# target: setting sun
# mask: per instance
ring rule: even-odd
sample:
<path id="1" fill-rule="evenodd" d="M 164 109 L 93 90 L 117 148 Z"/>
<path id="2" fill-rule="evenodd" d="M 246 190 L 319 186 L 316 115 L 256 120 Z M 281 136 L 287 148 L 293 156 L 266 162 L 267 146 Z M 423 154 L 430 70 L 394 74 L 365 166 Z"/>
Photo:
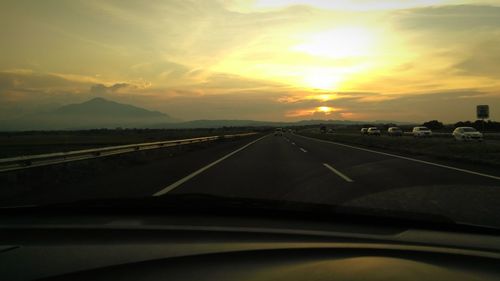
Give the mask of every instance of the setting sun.
<path id="1" fill-rule="evenodd" d="M 317 107 L 317 111 L 320 112 L 324 113 L 328 115 L 330 113 L 334 111 L 335 110 L 331 107 L 325 106 L 319 106 L 321 107 Z"/>

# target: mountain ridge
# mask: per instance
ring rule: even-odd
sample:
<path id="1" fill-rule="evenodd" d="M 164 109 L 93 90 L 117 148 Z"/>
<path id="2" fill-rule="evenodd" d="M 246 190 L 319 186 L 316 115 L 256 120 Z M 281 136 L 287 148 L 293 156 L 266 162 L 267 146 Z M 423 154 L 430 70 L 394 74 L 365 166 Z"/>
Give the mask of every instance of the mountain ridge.
<path id="1" fill-rule="evenodd" d="M 84 102 L 65 105 L 50 111 L 27 115 L 13 120 L 3 120 L 0 124 L 0 130 L 16 131 L 25 130 L 72 130 L 102 128 L 112 128 L 121 127 L 125 128 L 142 127 L 147 127 L 153 124 L 163 123 L 168 124 L 177 120 L 164 113 L 149 110 L 132 105 L 120 103 L 97 97 Z"/>
<path id="2" fill-rule="evenodd" d="M 329 120 L 319 120 L 315 119 L 294 121 L 267 121 L 232 119 L 202 119 L 186 121 L 180 121 L 162 112 L 149 110 L 132 105 L 117 102 L 105 99 L 100 97 L 96 97 L 84 102 L 65 105 L 47 112 L 28 115 L 17 119 L 0 121 L 0 131 L 53 130 L 76 130 L 110 128 L 141 128 L 164 129 L 182 129 L 232 127 L 257 127 L 311 125 L 319 124 L 332 125 L 349 125 L 376 124 L 381 122 L 375 121 Z M 382 123 L 412 124 L 408 122 L 385 121 Z"/>

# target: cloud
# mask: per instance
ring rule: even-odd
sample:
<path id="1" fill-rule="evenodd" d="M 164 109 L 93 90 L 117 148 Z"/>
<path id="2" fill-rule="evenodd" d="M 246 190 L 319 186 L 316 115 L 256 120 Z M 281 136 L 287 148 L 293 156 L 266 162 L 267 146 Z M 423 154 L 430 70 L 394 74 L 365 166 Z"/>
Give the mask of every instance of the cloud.
<path id="1" fill-rule="evenodd" d="M 27 69 L 13 69 L 15 70 L 0 71 L 0 88 L 5 91 L 11 90 L 24 91 L 29 91 L 37 89 L 42 90 L 58 88 L 75 88 L 75 86 L 85 85 L 88 83 L 72 79 L 68 79 L 61 75 L 50 73 L 42 73 Z"/>
<path id="2" fill-rule="evenodd" d="M 421 55 L 421 62 L 430 62 L 434 65 L 440 64 L 445 67 L 441 70 L 441 81 L 455 76 L 454 80 L 463 81 L 470 78 L 460 76 L 483 77 L 491 80 L 476 80 L 476 85 L 485 84 L 498 84 L 497 78 L 500 73 L 497 66 L 500 62 L 500 42 L 497 38 L 500 33 L 500 7 L 484 5 L 453 5 L 448 6 L 427 7 L 394 12 L 391 17 L 400 32 L 411 35 L 409 42 L 415 48 L 414 52 Z M 415 60 L 412 64 L 413 69 L 421 67 Z"/>
<path id="3" fill-rule="evenodd" d="M 117 83 L 110 86 L 106 86 L 103 84 L 99 84 L 93 85 L 90 89 L 90 93 L 93 94 L 98 95 L 102 95 L 112 93 L 114 93 L 124 88 L 135 88 L 130 86 L 132 85 L 125 83 Z"/>
<path id="4" fill-rule="evenodd" d="M 497 80 L 500 75 L 500 68 L 498 67 L 500 64 L 500 40 L 491 38 L 482 42 L 477 43 L 470 47 L 470 52 L 466 55 L 464 59 L 455 65 L 455 68 L 459 70 L 461 74 L 476 76 L 485 76 L 490 77 Z"/>
<path id="5" fill-rule="evenodd" d="M 475 32 L 500 28 L 500 7 L 494 6 L 468 5 L 451 5 L 449 6 L 438 6 L 421 8 L 409 9 L 395 12 L 394 15 L 398 18 L 399 26 L 407 29 L 426 30 L 434 32 L 441 31 L 456 33 L 461 33 L 469 31 Z"/>
<path id="6" fill-rule="evenodd" d="M 347 11 L 369 11 L 388 10 L 409 8 L 418 7 L 441 4 L 446 1 L 440 0 L 407 0 L 403 1 L 397 0 L 350 0 L 346 1 L 316 0 L 277 0 L 273 1 L 259 0 L 225 0 L 221 2 L 229 9 L 240 12 L 259 12 L 285 8 L 293 6 L 308 6 L 323 9 Z"/>

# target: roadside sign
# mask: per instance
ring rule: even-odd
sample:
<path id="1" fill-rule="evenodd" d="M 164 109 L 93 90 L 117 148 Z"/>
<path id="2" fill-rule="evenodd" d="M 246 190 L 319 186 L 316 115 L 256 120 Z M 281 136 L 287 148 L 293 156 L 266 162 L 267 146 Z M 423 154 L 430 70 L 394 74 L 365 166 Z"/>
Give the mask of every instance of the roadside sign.
<path id="1" fill-rule="evenodd" d="M 477 118 L 480 119 L 488 119 L 489 117 L 489 106 L 487 105 L 477 105 Z"/>

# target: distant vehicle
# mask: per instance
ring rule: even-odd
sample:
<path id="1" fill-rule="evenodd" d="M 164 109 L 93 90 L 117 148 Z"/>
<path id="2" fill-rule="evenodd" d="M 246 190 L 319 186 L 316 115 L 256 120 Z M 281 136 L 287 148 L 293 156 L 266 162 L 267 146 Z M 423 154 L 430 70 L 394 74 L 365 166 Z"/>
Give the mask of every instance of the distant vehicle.
<path id="1" fill-rule="evenodd" d="M 374 135 L 379 136 L 381 135 L 381 131 L 376 127 L 370 127 L 369 129 L 368 127 L 367 134 L 370 135 Z"/>
<path id="2" fill-rule="evenodd" d="M 389 127 L 387 131 L 389 136 L 403 136 L 403 130 L 401 128 L 397 127 Z"/>
<path id="3" fill-rule="evenodd" d="M 361 132 L 362 135 L 364 135 L 368 133 L 368 128 L 362 128 L 360 132 Z"/>
<path id="4" fill-rule="evenodd" d="M 483 134 L 476 130 L 475 128 L 471 127 L 457 127 L 453 132 L 452 134 L 456 140 L 463 141 L 482 141 L 483 139 Z"/>
<path id="5" fill-rule="evenodd" d="M 419 127 L 414 127 L 412 133 L 414 137 L 430 137 L 432 136 L 432 132 L 429 128 L 422 126 L 417 126 Z"/>
<path id="6" fill-rule="evenodd" d="M 283 136 L 283 129 L 281 128 L 276 128 L 274 134 L 274 136 Z"/>
<path id="7" fill-rule="evenodd" d="M 327 131 L 327 130 L 326 126 L 321 126 L 320 129 L 321 134 L 322 133 L 326 133 Z"/>
<path id="8" fill-rule="evenodd" d="M 332 128 L 328 128 L 327 131 L 328 134 L 332 134 L 336 131 Z"/>

